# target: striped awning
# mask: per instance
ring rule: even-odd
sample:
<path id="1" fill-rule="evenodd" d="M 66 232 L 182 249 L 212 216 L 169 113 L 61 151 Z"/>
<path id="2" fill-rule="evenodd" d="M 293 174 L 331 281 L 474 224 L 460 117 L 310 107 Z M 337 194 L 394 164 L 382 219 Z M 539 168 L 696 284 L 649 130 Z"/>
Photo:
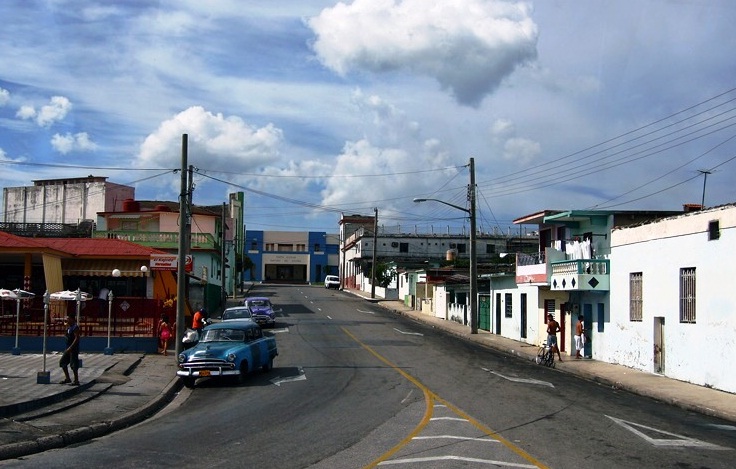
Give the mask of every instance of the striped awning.
<path id="1" fill-rule="evenodd" d="M 142 277 L 146 274 L 140 270 L 142 265 L 148 266 L 150 260 L 122 260 L 100 259 L 62 259 L 62 275 L 67 276 L 93 276 L 112 277 L 112 270 L 117 269 L 121 271 L 121 277 Z"/>

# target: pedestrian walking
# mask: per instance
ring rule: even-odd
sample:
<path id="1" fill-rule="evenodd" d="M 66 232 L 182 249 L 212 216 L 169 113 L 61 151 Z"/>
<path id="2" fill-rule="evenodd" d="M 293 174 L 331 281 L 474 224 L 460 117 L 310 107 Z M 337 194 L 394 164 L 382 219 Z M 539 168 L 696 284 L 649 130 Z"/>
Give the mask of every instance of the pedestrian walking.
<path id="1" fill-rule="evenodd" d="M 66 347 L 60 359 L 59 364 L 63 371 L 65 378 L 59 384 L 69 384 L 76 387 L 80 384 L 78 379 L 79 359 L 80 331 L 74 315 L 68 314 L 65 320 L 67 327 L 65 335 L 66 339 Z M 71 368 L 73 375 L 73 382 L 68 369 Z"/>

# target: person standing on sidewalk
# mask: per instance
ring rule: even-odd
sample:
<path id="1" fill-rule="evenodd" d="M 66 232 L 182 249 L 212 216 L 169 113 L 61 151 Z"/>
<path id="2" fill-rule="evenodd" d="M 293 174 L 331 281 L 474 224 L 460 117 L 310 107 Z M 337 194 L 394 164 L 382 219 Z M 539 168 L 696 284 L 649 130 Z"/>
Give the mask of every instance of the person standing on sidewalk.
<path id="1" fill-rule="evenodd" d="M 69 384 L 76 387 L 80 384 L 78 377 L 80 330 L 75 317 L 69 313 L 65 321 L 67 325 L 66 335 L 66 347 L 60 359 L 59 364 L 66 378 L 59 383 L 61 384 Z M 68 368 L 72 370 L 74 379 L 72 382 Z"/>
<path id="2" fill-rule="evenodd" d="M 584 357 L 581 355 L 584 345 L 584 318 L 582 315 L 578 315 L 578 320 L 576 324 L 576 329 L 574 337 L 576 352 L 575 359 L 581 359 Z"/>
<path id="3" fill-rule="evenodd" d="M 547 317 L 548 318 L 547 325 L 547 331 L 548 335 L 547 342 L 548 347 L 550 348 L 552 352 L 558 354 L 558 360 L 562 362 L 561 356 L 557 342 L 557 338 L 556 334 L 561 330 L 559 324 L 554 320 L 554 316 L 550 313 Z"/>

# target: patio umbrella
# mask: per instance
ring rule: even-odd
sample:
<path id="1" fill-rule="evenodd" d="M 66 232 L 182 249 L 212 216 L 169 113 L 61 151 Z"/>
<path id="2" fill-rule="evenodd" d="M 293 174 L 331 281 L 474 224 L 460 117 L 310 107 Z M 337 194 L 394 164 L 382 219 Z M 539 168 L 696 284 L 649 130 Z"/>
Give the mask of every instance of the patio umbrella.
<path id="1" fill-rule="evenodd" d="M 5 289 L 0 289 L 0 300 L 10 300 L 10 299 L 14 300 L 18 298 L 18 295 L 14 292 L 16 291 Z"/>
<path id="2" fill-rule="evenodd" d="M 72 291 L 66 290 L 64 291 L 56 292 L 50 294 L 50 299 L 55 300 L 76 301 L 77 297 L 78 291 Z M 86 292 L 80 292 L 80 301 L 86 301 L 90 299 L 90 295 Z"/>

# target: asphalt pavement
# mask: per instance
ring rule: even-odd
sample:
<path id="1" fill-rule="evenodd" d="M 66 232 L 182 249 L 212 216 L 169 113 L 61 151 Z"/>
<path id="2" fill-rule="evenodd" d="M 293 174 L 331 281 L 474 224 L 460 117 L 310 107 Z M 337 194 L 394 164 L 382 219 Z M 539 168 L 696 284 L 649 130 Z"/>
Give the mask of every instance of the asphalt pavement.
<path id="1" fill-rule="evenodd" d="M 81 354 L 82 366 L 79 371 L 81 386 L 58 384 L 64 377 L 58 365 L 59 354 L 0 354 L 0 460 L 14 458 L 93 439 L 135 424 L 153 415 L 167 404 L 179 390 L 181 385 L 175 374 L 176 360 L 171 350 L 169 356 L 145 354 Z M 588 359 L 578 360 L 572 358 L 556 363 L 556 371 L 572 374 L 614 388 L 645 396 L 703 414 L 736 422 L 736 395 L 621 366 Z M 396 313 L 444 330 L 461 340 L 468 340 L 526 360 L 534 360 L 539 347 L 481 331 L 473 335 L 467 326 L 433 317 L 411 309 L 399 301 L 374 300 L 360 291 L 349 292 Z M 56 414 L 65 416 L 52 424 L 37 426 L 26 424 L 37 418 Z"/>

